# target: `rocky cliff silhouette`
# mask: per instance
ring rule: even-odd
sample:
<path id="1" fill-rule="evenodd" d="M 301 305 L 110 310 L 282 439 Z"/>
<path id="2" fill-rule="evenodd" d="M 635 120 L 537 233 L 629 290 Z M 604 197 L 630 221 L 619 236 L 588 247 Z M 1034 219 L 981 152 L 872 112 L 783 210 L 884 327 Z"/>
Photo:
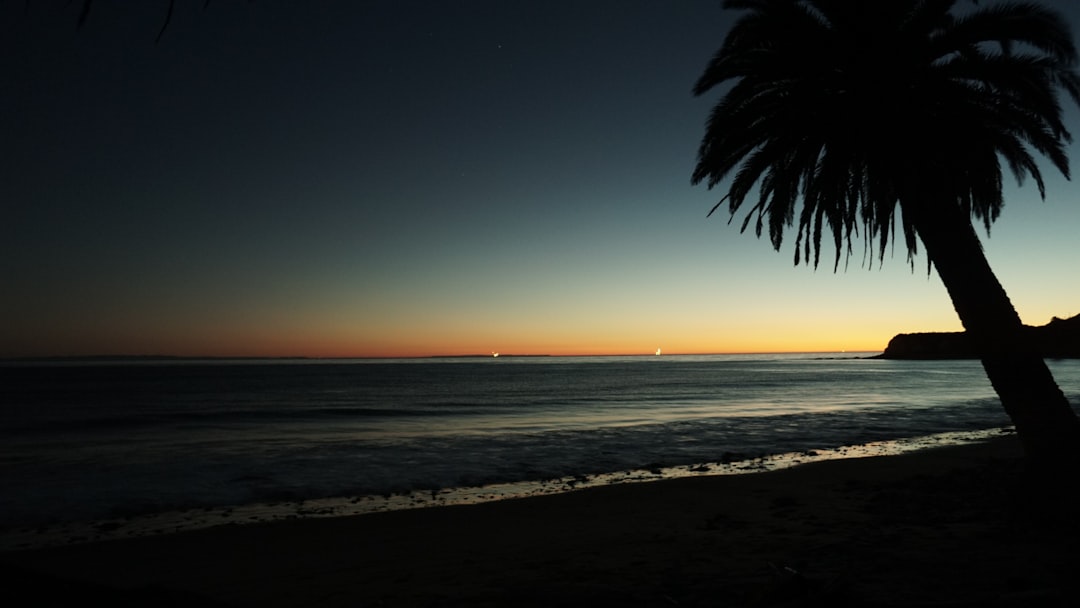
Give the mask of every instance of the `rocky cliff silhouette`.
<path id="1" fill-rule="evenodd" d="M 883 353 L 874 358 L 891 359 L 973 359 L 978 358 L 969 343 L 966 332 L 929 332 L 923 333 L 899 334 L 892 338 Z M 1067 319 L 1053 317 L 1047 325 L 1025 327 L 1045 358 L 1080 358 L 1080 314 Z"/>

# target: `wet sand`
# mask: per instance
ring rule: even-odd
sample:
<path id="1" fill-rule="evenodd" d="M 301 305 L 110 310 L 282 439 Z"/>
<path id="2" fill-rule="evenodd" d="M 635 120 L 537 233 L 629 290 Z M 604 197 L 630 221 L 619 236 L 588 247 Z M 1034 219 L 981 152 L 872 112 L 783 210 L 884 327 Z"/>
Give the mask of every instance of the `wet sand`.
<path id="1" fill-rule="evenodd" d="M 158 536 L 0 553 L 6 597 L 27 597 L 22 605 L 143 606 L 810 606 L 1072 606 L 1080 596 L 1080 580 L 1072 569 L 1080 537 L 1071 506 L 1027 481 L 1016 438 L 1009 436 L 971 445 L 937 448 L 900 455 L 817 462 L 783 470 L 743 475 L 707 476 L 590 488 L 569 493 L 502 501 L 327 518 L 224 526 Z"/>

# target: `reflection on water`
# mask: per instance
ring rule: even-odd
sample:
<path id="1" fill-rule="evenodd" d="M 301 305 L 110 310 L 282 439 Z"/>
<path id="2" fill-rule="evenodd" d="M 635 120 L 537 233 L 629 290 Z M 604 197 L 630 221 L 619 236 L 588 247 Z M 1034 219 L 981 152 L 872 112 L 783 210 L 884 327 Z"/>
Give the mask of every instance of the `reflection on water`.
<path id="1" fill-rule="evenodd" d="M 26 528 L 0 532 L 0 551 L 123 538 L 132 538 L 199 529 L 216 526 L 271 522 L 304 518 L 341 517 L 396 510 L 475 504 L 500 500 L 550 495 L 616 484 L 654 482 L 680 478 L 757 473 L 828 460 L 896 455 L 928 448 L 973 443 L 1011 433 L 1011 428 L 979 431 L 941 433 L 929 436 L 764 456 L 742 460 L 704 463 L 674 467 L 655 467 L 590 475 L 579 475 L 549 479 L 370 496 L 324 498 L 282 503 L 264 503 L 162 513 L 132 518 L 60 524 L 32 529 Z"/>
<path id="2" fill-rule="evenodd" d="M 444 489 L 604 475 L 654 465 L 668 469 L 720 460 L 728 453 L 756 455 L 792 453 L 947 432 L 999 428 L 1009 423 L 978 362 L 830 359 L 812 355 L 664 356 L 658 357 L 526 358 L 337 362 L 284 362 L 0 366 L 0 486 L 19 490 L 0 494 L 0 529 L 234 505 L 305 501 L 336 496 L 420 495 Z M 1049 362 L 1060 385 L 1074 403 L 1080 403 L 1080 360 Z"/>

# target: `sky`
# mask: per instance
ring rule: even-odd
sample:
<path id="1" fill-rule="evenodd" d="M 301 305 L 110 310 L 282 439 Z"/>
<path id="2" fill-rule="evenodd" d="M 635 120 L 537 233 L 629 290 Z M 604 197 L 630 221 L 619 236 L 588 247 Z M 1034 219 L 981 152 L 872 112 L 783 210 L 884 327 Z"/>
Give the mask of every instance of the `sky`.
<path id="1" fill-rule="evenodd" d="M 96 2 L 83 28 L 76 27 L 80 2 L 46 1 L 0 3 L 0 201 L 0 357 L 110 355 L 384 357 L 492 353 L 569 355 L 699 353 L 880 351 L 897 332 L 961 330 L 945 289 L 920 256 L 913 271 L 902 248 L 871 269 L 856 251 L 847 270 L 833 273 L 829 251 L 821 267 L 793 266 L 793 237 L 781 251 L 728 223 L 726 209 L 705 217 L 724 192 L 689 182 L 706 117 L 717 96 L 693 97 L 691 88 L 737 13 L 721 9 L 719 0 L 453 1 L 386 0 L 211 2 L 180 0 L 160 42 L 155 42 L 169 2 Z M 1079 187 L 1047 168 L 1048 198 L 1041 202 L 1034 185 L 1008 187 L 1006 209 L 985 242 L 986 254 L 1025 323 L 1037 325 L 1080 313 Z M 1069 22 L 1080 33 L 1080 8 L 1062 0 Z M 1068 124 L 1080 135 L 1080 114 L 1072 109 Z M 1080 155 L 1072 145 L 1073 173 Z"/>

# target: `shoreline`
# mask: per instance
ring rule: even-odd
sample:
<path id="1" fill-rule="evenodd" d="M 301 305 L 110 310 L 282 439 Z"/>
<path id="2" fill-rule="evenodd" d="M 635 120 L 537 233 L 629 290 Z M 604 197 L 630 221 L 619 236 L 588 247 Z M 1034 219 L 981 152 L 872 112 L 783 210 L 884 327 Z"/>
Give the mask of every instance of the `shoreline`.
<path id="1" fill-rule="evenodd" d="M 1074 606 L 1080 590 L 1072 569 L 1080 531 L 1066 500 L 1027 480 L 1018 439 L 1008 434 L 989 440 L 877 457 L 835 459 L 756 474 L 696 476 L 649 483 L 617 484 L 552 495 L 437 508 L 390 511 L 355 517 L 312 518 L 247 525 L 228 525 L 166 535 L 0 553 L 0 572 L 12 598 L 29 592 L 27 605 L 246 606 L 262 608 L 312 606 L 833 606 Z"/>
<path id="2" fill-rule="evenodd" d="M 1011 434 L 1013 429 L 1007 427 L 973 431 L 962 431 L 860 444 L 667 467 L 658 466 L 607 473 L 501 483 L 480 486 L 421 490 L 383 495 L 349 496 L 185 509 L 86 521 L 73 521 L 0 530 L 0 553 L 181 533 L 223 526 L 253 525 L 296 520 L 347 517 L 395 511 L 466 505 L 555 495 L 613 485 L 663 482 L 667 480 L 762 473 L 823 461 L 897 455 L 945 446 L 964 445 Z"/>

